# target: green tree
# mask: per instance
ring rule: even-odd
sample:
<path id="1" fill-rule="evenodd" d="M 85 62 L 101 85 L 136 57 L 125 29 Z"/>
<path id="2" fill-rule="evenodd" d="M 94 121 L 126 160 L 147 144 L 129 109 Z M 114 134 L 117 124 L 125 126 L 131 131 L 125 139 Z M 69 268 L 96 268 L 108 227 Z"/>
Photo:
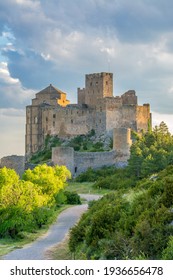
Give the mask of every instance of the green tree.
<path id="1" fill-rule="evenodd" d="M 23 175 L 23 180 L 32 182 L 34 184 L 40 189 L 43 194 L 47 195 L 50 200 L 51 201 L 54 197 L 60 190 L 64 188 L 66 180 L 70 178 L 71 176 L 70 171 L 64 166 L 58 166 L 52 167 L 45 164 L 41 165 L 36 166 L 33 170 L 27 169 Z"/>
<path id="2" fill-rule="evenodd" d="M 12 237 L 16 237 L 19 232 L 24 231 L 31 231 L 36 228 L 40 227 L 48 222 L 49 218 L 53 215 L 53 213 L 56 203 L 55 201 L 57 193 L 65 187 L 65 183 L 68 178 L 70 178 L 70 173 L 65 166 L 59 167 L 60 166 L 50 167 L 44 164 L 45 165 L 40 165 L 34 168 L 34 170 L 26 170 L 23 176 L 23 180 L 19 180 L 19 176 L 14 172 L 16 171 L 6 168 L 0 169 L 0 237 L 4 237 L 8 235 Z"/>
<path id="3" fill-rule="evenodd" d="M 19 175 L 17 175 L 17 174 L 13 169 L 9 169 L 5 167 L 1 168 L 0 169 L 0 190 L 4 185 L 7 186 L 5 185 L 10 185 L 18 183 L 19 179 Z"/>
<path id="4" fill-rule="evenodd" d="M 3 236 L 9 235 L 13 238 L 19 232 L 25 230 L 31 230 L 32 228 L 36 228 L 36 224 L 35 219 L 33 215 L 33 211 L 37 208 L 41 208 L 47 204 L 47 197 L 43 196 L 35 186 L 32 182 L 19 181 L 18 183 L 13 184 L 4 186 L 1 188 L 0 199 L 0 235 Z"/>
<path id="5" fill-rule="evenodd" d="M 142 178 L 159 171 L 164 169 L 167 165 L 172 164 L 173 160 L 173 153 L 172 155 L 173 147 L 173 136 L 169 133 L 167 125 L 163 121 L 159 126 L 157 126 L 151 131 L 145 133 L 134 142 L 131 147 L 131 152 L 128 167 L 130 173 L 133 174 L 139 178 Z"/>

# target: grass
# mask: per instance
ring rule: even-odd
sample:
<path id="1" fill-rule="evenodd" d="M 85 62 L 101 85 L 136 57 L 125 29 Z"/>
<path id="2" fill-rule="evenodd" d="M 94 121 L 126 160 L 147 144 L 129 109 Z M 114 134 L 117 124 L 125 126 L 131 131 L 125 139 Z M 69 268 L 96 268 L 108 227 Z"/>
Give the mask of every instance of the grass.
<path id="1" fill-rule="evenodd" d="M 0 239 L 0 259 L 4 255 L 15 249 L 17 249 L 21 248 L 25 245 L 30 243 L 34 241 L 38 238 L 43 235 L 48 231 L 50 224 L 45 225 L 40 229 L 32 233 L 28 232 L 22 232 L 23 239 L 19 239 L 5 238 Z M 72 205 L 66 205 L 61 207 L 56 210 L 54 215 L 51 219 L 51 225 L 57 218 L 57 217 L 62 211 L 71 206 Z"/>
<path id="2" fill-rule="evenodd" d="M 69 235 L 66 235 L 66 236 L 61 243 L 59 243 L 54 247 L 46 253 L 46 259 L 55 260 L 72 260 L 73 258 L 73 257 L 68 247 Z"/>
<path id="3" fill-rule="evenodd" d="M 38 231 L 39 232 L 31 233 L 25 233 L 25 237 L 26 238 L 17 240 L 19 239 L 6 238 L 0 239 L 0 257 L 6 254 L 15 249 L 17 249 L 21 248 L 25 245 L 31 242 L 32 242 L 37 239 L 40 235 L 44 234 L 47 230 L 47 227 L 45 230 L 45 228 Z"/>
<path id="4" fill-rule="evenodd" d="M 132 203 L 134 199 L 135 198 L 139 195 L 143 194 L 145 191 L 146 190 L 137 190 L 132 188 L 127 191 L 129 192 L 125 192 L 124 195 L 126 198 L 128 202 Z"/>
<path id="5" fill-rule="evenodd" d="M 72 191 L 82 194 L 98 194 L 102 195 L 112 192 L 112 190 L 106 189 L 99 189 L 93 188 L 94 183 L 92 182 L 81 182 L 83 183 L 77 182 L 71 182 L 73 181 L 69 182 L 67 188 L 66 186 L 66 190 L 71 191 Z"/>

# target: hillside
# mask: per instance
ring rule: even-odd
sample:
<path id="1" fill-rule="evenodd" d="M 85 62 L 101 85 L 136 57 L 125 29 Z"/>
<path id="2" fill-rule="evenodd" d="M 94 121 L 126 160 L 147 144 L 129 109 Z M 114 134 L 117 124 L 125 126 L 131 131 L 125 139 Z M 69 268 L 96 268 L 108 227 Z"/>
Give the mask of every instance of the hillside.
<path id="1" fill-rule="evenodd" d="M 93 203 L 87 213 L 83 215 L 78 225 L 71 229 L 69 244 L 70 251 L 75 254 L 76 258 L 83 259 L 173 259 L 173 181 L 172 150 L 173 152 L 173 137 L 169 132 L 166 125 L 162 122 L 159 127 L 155 127 L 155 129 L 144 134 L 140 137 L 136 136 L 136 140 L 131 148 L 131 154 L 128 167 L 124 169 L 118 169 L 112 170 L 112 174 L 102 175 L 97 172 L 88 169 L 87 179 L 92 181 L 96 181 L 94 185 L 96 189 L 105 188 L 111 189 L 115 193 L 108 194 L 98 201 Z M 84 181 L 86 177 L 85 173 L 78 176 L 78 181 Z"/>
<path id="2" fill-rule="evenodd" d="M 47 135 L 44 145 L 43 149 L 33 154 L 30 159 L 29 162 L 36 164 L 43 162 L 50 161 L 51 159 L 52 147 L 56 147 L 60 146 L 65 147 L 73 147 L 75 151 L 84 152 L 97 152 L 108 151 L 112 149 L 113 143 L 112 138 L 109 137 L 104 135 L 100 136 L 96 135 L 94 130 L 91 131 L 91 132 L 85 135 L 80 135 L 69 139 L 67 138 L 59 138 L 59 137 L 55 135 L 53 136 Z"/>

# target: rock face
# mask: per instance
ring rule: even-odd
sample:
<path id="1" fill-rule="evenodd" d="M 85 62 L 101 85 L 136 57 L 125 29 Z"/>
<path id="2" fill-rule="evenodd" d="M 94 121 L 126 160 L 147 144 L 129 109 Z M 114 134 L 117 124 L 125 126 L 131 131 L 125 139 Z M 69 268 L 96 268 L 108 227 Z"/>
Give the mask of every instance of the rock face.
<path id="1" fill-rule="evenodd" d="M 9 168 L 14 169 L 20 176 L 22 175 L 24 171 L 25 162 L 25 158 L 24 156 L 10 155 L 12 156 L 7 156 L 0 159 L 0 168 L 6 167 Z"/>

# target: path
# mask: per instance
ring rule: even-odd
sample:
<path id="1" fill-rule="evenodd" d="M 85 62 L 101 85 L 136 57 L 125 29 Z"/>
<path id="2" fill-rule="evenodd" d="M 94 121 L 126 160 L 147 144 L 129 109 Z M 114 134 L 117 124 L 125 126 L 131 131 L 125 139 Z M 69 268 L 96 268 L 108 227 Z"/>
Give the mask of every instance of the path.
<path id="1" fill-rule="evenodd" d="M 65 236 L 68 232 L 71 227 L 77 222 L 82 214 L 83 213 L 87 210 L 88 206 L 87 204 L 81 204 L 83 205 L 79 205 L 71 207 L 65 210 L 59 215 L 57 220 L 50 228 L 47 233 L 42 236 L 32 243 L 24 246 L 23 248 L 14 250 L 6 255 L 2 256 L 4 260 L 41 260 L 45 259 L 44 255 L 47 250 L 56 245 L 63 240 Z M 97 195 L 83 195 L 82 193 L 81 198 L 84 198 L 88 201 L 97 199 L 101 196 Z"/>

